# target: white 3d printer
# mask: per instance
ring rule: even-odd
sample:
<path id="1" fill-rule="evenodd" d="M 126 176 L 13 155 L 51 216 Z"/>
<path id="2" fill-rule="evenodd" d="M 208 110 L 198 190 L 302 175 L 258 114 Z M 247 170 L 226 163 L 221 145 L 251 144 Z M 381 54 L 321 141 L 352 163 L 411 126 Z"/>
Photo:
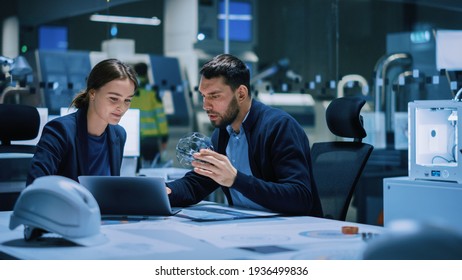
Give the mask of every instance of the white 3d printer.
<path id="1" fill-rule="evenodd" d="M 462 152 L 459 142 L 462 136 L 461 122 L 458 122 L 458 116 L 462 114 L 462 102 L 456 98 L 452 100 L 428 100 L 416 101 L 408 103 L 409 121 L 409 179 L 419 179 L 449 181 L 462 183 L 462 165 L 459 158 Z"/>

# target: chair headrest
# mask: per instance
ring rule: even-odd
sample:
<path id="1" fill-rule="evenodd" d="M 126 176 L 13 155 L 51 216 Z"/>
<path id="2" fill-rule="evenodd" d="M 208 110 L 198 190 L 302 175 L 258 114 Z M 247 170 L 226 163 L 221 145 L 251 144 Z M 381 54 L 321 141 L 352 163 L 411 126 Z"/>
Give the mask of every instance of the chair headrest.
<path id="1" fill-rule="evenodd" d="M 8 144 L 12 141 L 19 140 L 30 140 L 36 138 L 38 134 L 40 126 L 40 116 L 38 110 L 33 106 L 14 104 L 0 104 L 0 141 L 4 144 Z"/>
<path id="2" fill-rule="evenodd" d="M 363 126 L 362 118 L 360 114 L 361 109 L 366 102 L 363 98 L 357 97 L 341 97 L 331 101 L 326 111 L 326 119 L 327 125 L 330 131 L 337 136 L 342 137 L 360 139 L 366 138 L 367 134 Z"/>

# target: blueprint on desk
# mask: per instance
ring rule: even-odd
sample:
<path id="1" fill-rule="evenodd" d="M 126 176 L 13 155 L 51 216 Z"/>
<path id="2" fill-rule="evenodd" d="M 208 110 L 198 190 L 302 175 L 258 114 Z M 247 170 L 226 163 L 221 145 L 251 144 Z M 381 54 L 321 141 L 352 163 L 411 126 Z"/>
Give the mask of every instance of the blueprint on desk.
<path id="1" fill-rule="evenodd" d="M 201 221 L 217 221 L 230 220 L 252 218 L 261 218 L 279 216 L 279 213 L 269 212 L 247 209 L 225 206 L 215 204 L 211 204 L 201 203 L 203 204 L 196 205 L 189 207 L 185 208 L 181 208 L 181 212 L 177 214 L 180 217 L 191 219 L 191 220 L 200 222 Z"/>

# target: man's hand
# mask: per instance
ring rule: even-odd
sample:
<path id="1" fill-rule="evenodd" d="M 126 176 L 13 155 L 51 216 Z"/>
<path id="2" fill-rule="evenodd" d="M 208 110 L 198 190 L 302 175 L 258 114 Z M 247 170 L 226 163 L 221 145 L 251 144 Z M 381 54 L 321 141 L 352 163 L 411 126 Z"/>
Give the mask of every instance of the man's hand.
<path id="1" fill-rule="evenodd" d="M 195 172 L 201 175 L 209 177 L 222 186 L 231 187 L 235 180 L 237 174 L 237 170 L 233 166 L 227 157 L 214 151 L 207 149 L 201 149 L 199 153 L 195 153 L 193 156 L 196 160 L 192 161 L 192 165 Z"/>

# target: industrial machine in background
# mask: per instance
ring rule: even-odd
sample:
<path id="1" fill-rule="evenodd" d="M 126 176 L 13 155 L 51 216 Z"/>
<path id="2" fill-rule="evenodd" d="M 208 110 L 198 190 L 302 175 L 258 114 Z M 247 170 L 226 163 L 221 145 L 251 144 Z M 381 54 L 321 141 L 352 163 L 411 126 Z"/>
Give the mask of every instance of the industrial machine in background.
<path id="1" fill-rule="evenodd" d="M 301 84 L 303 77 L 295 72 L 290 68 L 290 62 L 287 58 L 283 58 L 267 68 L 252 76 L 250 83 L 253 96 L 268 105 L 284 110 L 294 117 L 303 127 L 313 127 L 315 124 L 315 118 L 314 107 L 315 103 L 312 95 L 307 94 L 299 89 L 294 89 L 291 84 Z M 281 75 L 285 79 L 281 79 L 279 84 L 275 85 L 269 82 L 267 79 L 276 75 Z"/>
<path id="2" fill-rule="evenodd" d="M 385 178 L 383 184 L 384 226 L 389 228 L 395 222 L 406 220 L 427 224 L 438 225 L 456 232 L 461 230 L 460 216 L 462 193 L 462 173 L 460 141 L 462 134 L 461 126 L 459 119 L 462 109 L 462 103 L 460 97 L 462 93 L 462 87 L 451 100 L 416 100 L 409 103 L 409 172 L 408 176 Z"/>
<path id="3" fill-rule="evenodd" d="M 461 125 L 458 119 L 462 112 L 462 104 L 459 99 L 454 99 L 450 100 L 422 100 L 414 101 L 409 103 L 409 121 L 410 125 L 409 134 L 410 138 L 409 151 L 409 178 L 416 180 L 432 180 L 462 183 L 462 166 L 460 163 L 460 141 L 462 133 Z"/>
<path id="4" fill-rule="evenodd" d="M 15 58 L 9 58 L 4 56 L 0 56 L 0 64 L 1 68 L 0 75 L 0 103 L 19 103 L 22 97 L 29 95 L 31 93 L 35 92 L 35 89 L 31 85 L 31 75 L 33 71 L 27 60 L 24 56 L 18 56 Z"/>
<path id="5" fill-rule="evenodd" d="M 462 43 L 462 32 L 451 30 L 423 30 L 415 32 L 406 32 L 387 34 L 387 53 L 379 59 L 374 70 L 374 112 L 363 114 L 368 135 L 364 142 L 373 144 L 375 148 L 370 158 L 356 191 L 354 204 L 357 208 L 357 221 L 370 224 L 381 224 L 383 204 L 383 179 L 388 177 L 409 176 L 409 150 L 408 103 L 417 100 L 427 100 L 429 104 L 436 102 L 431 100 L 451 100 L 462 85 L 462 55 L 459 50 Z"/>

